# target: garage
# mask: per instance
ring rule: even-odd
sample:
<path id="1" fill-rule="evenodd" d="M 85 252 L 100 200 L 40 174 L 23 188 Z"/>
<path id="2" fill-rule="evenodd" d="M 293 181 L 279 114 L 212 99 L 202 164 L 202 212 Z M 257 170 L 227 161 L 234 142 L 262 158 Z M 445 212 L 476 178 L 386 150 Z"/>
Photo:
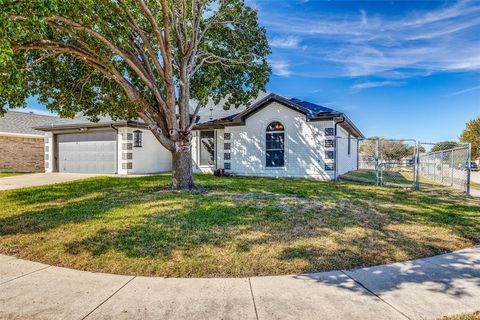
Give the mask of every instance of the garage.
<path id="1" fill-rule="evenodd" d="M 57 134 L 57 156 L 58 172 L 85 173 L 113 174 L 117 172 L 117 135 L 115 130 L 103 130 L 101 131 L 96 131 L 77 133 Z"/>

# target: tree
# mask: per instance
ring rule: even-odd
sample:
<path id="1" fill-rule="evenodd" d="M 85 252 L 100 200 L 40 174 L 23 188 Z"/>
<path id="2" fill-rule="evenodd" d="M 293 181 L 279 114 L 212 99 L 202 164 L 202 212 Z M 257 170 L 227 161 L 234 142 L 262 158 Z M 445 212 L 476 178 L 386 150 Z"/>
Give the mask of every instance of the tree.
<path id="1" fill-rule="evenodd" d="M 191 153 L 191 132 L 198 112 L 210 99 L 216 103 L 226 98 L 226 107 L 236 107 L 247 102 L 266 86 L 270 72 L 266 57 L 270 52 L 265 30 L 258 25 L 257 12 L 246 5 L 243 0 L 112 0 L 80 1 L 58 0 L 0 0 L 0 113 L 7 108 L 25 107 L 26 97 L 35 96 L 50 109 L 56 111 L 63 117 L 71 117 L 80 111 L 95 121 L 101 115 L 108 115 L 115 119 L 141 118 L 161 144 L 173 153 L 172 183 L 174 188 L 194 188 Z M 190 110 L 190 99 L 199 102 L 195 110 Z"/>
<path id="2" fill-rule="evenodd" d="M 370 157 L 374 157 L 377 152 L 377 140 L 378 142 L 378 146 L 379 158 L 383 160 L 396 160 L 398 161 L 407 156 L 413 154 L 411 149 L 403 142 L 399 140 L 389 140 L 385 138 L 379 137 L 371 137 L 363 143 L 360 147 L 360 152 Z"/>
<path id="3" fill-rule="evenodd" d="M 448 150 L 454 148 L 458 145 L 458 143 L 454 141 L 443 141 L 436 144 L 432 147 L 431 152 L 435 152 L 444 150 Z"/>
<path id="4" fill-rule="evenodd" d="M 467 123 L 465 128 L 459 138 L 461 142 L 467 143 L 471 143 L 472 149 L 472 158 L 476 158 L 480 157 L 480 117 L 471 120 Z"/>

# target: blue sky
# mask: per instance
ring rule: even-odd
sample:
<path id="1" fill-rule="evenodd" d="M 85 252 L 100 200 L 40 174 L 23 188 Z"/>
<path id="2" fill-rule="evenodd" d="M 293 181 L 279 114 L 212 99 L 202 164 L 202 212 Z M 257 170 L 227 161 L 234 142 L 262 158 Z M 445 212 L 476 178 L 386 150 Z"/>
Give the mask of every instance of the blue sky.
<path id="1" fill-rule="evenodd" d="M 246 0 L 250 5 L 258 9 L 260 22 L 267 30 L 273 54 L 268 58 L 274 70 L 267 89 L 280 94 L 299 98 L 324 105 L 345 112 L 367 136 L 377 135 L 395 138 L 415 138 L 423 141 L 456 140 L 468 120 L 480 116 L 480 1 L 416 1 L 387 1 L 365 2 L 360 1 L 270 0 Z M 46 110 L 32 100 L 30 109 Z"/>

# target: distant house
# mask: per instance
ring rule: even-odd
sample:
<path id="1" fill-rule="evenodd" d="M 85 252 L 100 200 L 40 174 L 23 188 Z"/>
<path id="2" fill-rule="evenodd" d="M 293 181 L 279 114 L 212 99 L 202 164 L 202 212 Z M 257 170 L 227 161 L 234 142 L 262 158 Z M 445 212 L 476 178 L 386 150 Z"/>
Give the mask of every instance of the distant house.
<path id="1" fill-rule="evenodd" d="M 0 172 L 40 172 L 44 171 L 44 133 L 40 131 L 33 129 L 33 127 L 42 126 L 51 123 L 58 118 L 54 116 L 48 116 L 22 112 L 11 111 L 7 111 L 5 115 L 0 117 Z"/>
<path id="2" fill-rule="evenodd" d="M 293 98 L 288 98 L 272 93 L 262 93 L 250 104 L 236 108 L 224 109 L 222 105 L 211 105 L 201 109 L 193 131 L 192 152 L 194 171 L 208 173 L 220 168 L 231 174 L 238 175 L 276 177 L 304 177 L 327 180 L 335 178 L 335 176 L 358 168 L 357 155 L 357 138 L 363 138 L 362 134 L 345 114 L 319 105 Z M 113 121 L 105 116 L 94 124 L 81 115 L 73 119 L 62 119 L 50 125 L 36 128 L 46 132 L 46 172 L 74 172 L 97 173 L 138 174 L 171 171 L 171 153 L 164 148 L 141 121 Z"/>

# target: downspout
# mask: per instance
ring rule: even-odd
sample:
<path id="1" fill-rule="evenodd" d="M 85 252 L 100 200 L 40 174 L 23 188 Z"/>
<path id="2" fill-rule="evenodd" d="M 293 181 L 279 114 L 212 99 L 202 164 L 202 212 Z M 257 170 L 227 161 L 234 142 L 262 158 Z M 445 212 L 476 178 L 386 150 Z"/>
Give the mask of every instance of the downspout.
<path id="1" fill-rule="evenodd" d="M 345 118 L 343 115 L 339 117 L 334 117 L 335 124 L 334 125 L 335 144 L 334 148 L 335 152 L 335 158 L 334 169 L 335 167 L 334 174 L 334 181 L 337 181 L 338 179 L 338 144 L 337 129 L 337 125 L 341 123 L 345 122 Z"/>
<path id="2" fill-rule="evenodd" d="M 117 134 L 116 137 L 116 141 L 117 139 L 116 144 L 116 172 L 118 175 L 119 170 L 118 163 L 119 163 L 118 152 L 118 128 L 116 128 L 113 124 L 112 122 L 110 125 L 110 127 L 114 130 L 115 130 Z"/>

